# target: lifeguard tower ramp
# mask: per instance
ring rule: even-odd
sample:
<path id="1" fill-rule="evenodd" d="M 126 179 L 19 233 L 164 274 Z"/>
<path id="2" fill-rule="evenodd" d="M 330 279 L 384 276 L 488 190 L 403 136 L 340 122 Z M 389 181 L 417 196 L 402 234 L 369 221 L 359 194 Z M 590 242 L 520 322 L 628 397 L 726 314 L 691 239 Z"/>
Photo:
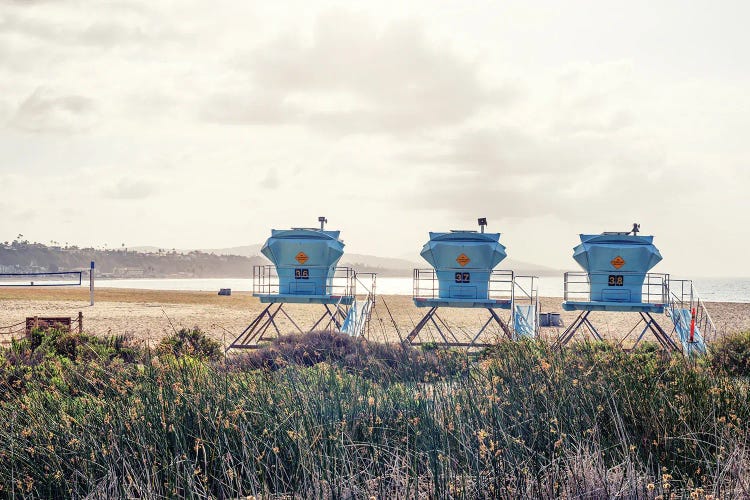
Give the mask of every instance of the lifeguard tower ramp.
<path id="1" fill-rule="evenodd" d="M 682 344 L 684 352 L 689 355 L 694 354 L 705 354 L 707 347 L 706 342 L 714 340 L 717 335 L 717 329 L 703 301 L 700 297 L 692 281 L 683 279 L 679 280 L 668 277 L 669 300 L 666 314 L 671 320 L 673 324 L 673 332 Z"/>
<path id="2" fill-rule="evenodd" d="M 715 334 L 715 329 L 708 313 L 690 281 L 671 281 L 669 275 L 649 272 L 663 258 L 653 242 L 653 236 L 639 236 L 639 224 L 634 224 L 631 232 L 606 232 L 598 235 L 580 234 L 581 243 L 575 247 L 573 257 L 584 271 L 565 273 L 563 310 L 581 312 L 557 340 L 563 345 L 568 343 L 578 331 L 583 330 L 599 341 L 604 339 L 589 317 L 595 312 L 633 313 L 640 319 L 621 341 L 621 345 L 642 326 L 633 346 L 637 346 L 649 332 L 664 349 L 672 351 L 681 350 L 688 354 L 706 352 L 704 333 Z M 657 319 L 666 317 L 670 325 L 666 330 Z"/>
<path id="3" fill-rule="evenodd" d="M 353 269 L 336 265 L 343 254 L 344 242 L 340 238 L 340 231 L 325 231 L 326 217 L 319 217 L 320 228 L 294 228 L 286 230 L 272 230 L 272 234 L 261 249 L 261 253 L 271 261 L 273 265 L 253 266 L 253 295 L 259 298 L 262 304 L 269 304 L 227 348 L 248 349 L 257 348 L 260 342 L 288 332 L 282 332 L 278 321 L 282 316 L 299 334 L 319 330 L 336 330 L 355 336 L 362 336 L 366 330 L 375 301 L 375 274 L 369 273 L 358 275 Z M 284 304 L 305 304 L 322 306 L 322 314 L 310 327 L 303 327 L 284 308 Z M 369 285 L 362 281 L 369 277 Z"/>
<path id="4" fill-rule="evenodd" d="M 482 231 L 458 230 L 446 232 L 431 232 L 429 241 L 422 247 L 421 256 L 433 267 L 429 269 L 415 269 L 413 277 L 413 300 L 416 307 L 429 309 L 403 342 L 413 345 L 432 343 L 449 347 L 481 348 L 490 345 L 489 338 L 495 340 L 498 336 L 513 339 L 536 336 L 538 332 L 538 278 L 533 276 L 516 276 L 513 271 L 494 269 L 506 256 L 505 246 L 499 242 L 500 233 L 485 233 L 486 219 L 482 218 L 478 220 Z M 486 310 L 490 316 L 477 331 L 471 332 L 453 327 L 438 314 L 440 308 L 454 308 Z"/>

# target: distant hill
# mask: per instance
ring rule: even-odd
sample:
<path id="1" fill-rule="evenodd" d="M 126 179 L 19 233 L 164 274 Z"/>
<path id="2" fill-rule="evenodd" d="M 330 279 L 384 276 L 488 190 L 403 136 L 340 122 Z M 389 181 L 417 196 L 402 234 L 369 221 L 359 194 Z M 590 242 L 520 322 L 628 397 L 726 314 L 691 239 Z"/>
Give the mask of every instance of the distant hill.
<path id="1" fill-rule="evenodd" d="M 263 244 L 255 244 L 253 245 L 247 245 L 227 248 L 201 249 L 201 251 L 208 253 L 213 253 L 219 255 L 235 255 L 249 257 L 261 257 L 260 250 Z"/>
<path id="2" fill-rule="evenodd" d="M 388 276 L 411 276 L 414 268 L 429 268 L 428 263 L 420 258 L 420 261 L 415 261 L 399 258 L 386 258 L 362 254 L 345 254 L 342 258 L 342 264 L 352 267 L 362 272 L 378 272 Z M 523 275 L 547 276 L 554 275 L 560 275 L 561 271 L 556 269 L 508 258 L 501 262 L 498 269 L 512 269 L 516 274 Z"/>
<path id="3" fill-rule="evenodd" d="M 11 244 L 0 245 L 0 272 L 40 272 L 88 268 L 89 261 L 94 260 L 100 275 L 107 277 L 148 277 L 159 278 L 170 277 L 223 278 L 228 277 L 251 278 L 253 265 L 267 264 L 268 260 L 260 254 L 261 244 L 232 247 L 195 250 L 174 249 L 170 250 L 154 246 L 142 246 L 125 249 L 100 250 L 88 248 L 48 246 L 37 243 L 15 241 Z M 339 265 L 353 268 L 361 272 L 374 272 L 382 276 L 411 276 L 413 269 L 430 267 L 420 258 L 414 259 L 382 257 L 365 254 L 345 253 Z M 499 267 L 503 269 L 512 269 L 519 275 L 560 276 L 561 270 L 508 258 Z"/>
<path id="4" fill-rule="evenodd" d="M 425 268 L 429 265 L 418 256 L 414 259 L 382 257 L 366 254 L 345 253 L 341 260 L 340 265 L 353 268 L 361 272 L 376 272 L 383 276 L 411 276 L 414 268 Z M 525 275 L 548 276 L 560 276 L 562 270 L 509 258 L 500 263 L 499 268 L 515 270 L 516 274 Z M 260 254 L 261 244 L 255 244 L 225 248 L 201 249 L 202 252 L 220 255 L 234 255 L 259 258 L 265 260 Z"/>
<path id="5" fill-rule="evenodd" d="M 510 258 L 503 260 L 498 267 L 501 269 L 511 269 L 518 275 L 549 276 L 560 276 L 563 272 L 562 270 L 542 265 L 527 262 Z"/>
<path id="6" fill-rule="evenodd" d="M 152 251 L 143 251 L 128 249 L 101 250 L 90 248 L 48 246 L 37 243 L 15 241 L 11 244 L 0 244 L 0 272 L 8 273 L 19 272 L 52 272 L 72 270 L 88 269 L 90 261 L 95 261 L 98 275 L 103 277 L 124 278 L 161 278 L 174 277 L 197 278 L 252 278 L 252 266 L 266 262 L 264 258 L 229 255 L 220 255 L 197 251 L 180 252 L 160 250 L 156 248 Z"/>

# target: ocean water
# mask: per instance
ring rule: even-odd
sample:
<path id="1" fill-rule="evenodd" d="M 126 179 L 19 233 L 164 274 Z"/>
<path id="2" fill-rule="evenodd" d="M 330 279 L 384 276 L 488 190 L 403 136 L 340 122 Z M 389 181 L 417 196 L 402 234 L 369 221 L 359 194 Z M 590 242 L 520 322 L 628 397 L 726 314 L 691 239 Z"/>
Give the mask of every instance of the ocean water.
<path id="1" fill-rule="evenodd" d="M 717 278 L 713 279 L 707 278 L 699 278 L 694 280 L 694 284 L 703 300 L 711 302 L 733 302 L 750 303 L 750 278 Z"/>
<path id="2" fill-rule="evenodd" d="M 252 291 L 252 279 L 200 279 L 187 278 L 183 279 L 137 279 L 97 280 L 96 287 L 126 288 L 155 290 L 217 291 L 221 288 L 229 288 L 235 291 Z M 706 301 L 721 302 L 733 302 L 750 303 L 750 278 L 699 278 L 694 280 L 694 284 L 701 298 Z M 382 277 L 377 279 L 377 293 L 384 295 L 411 295 L 413 290 L 412 277 Z M 547 297 L 563 297 L 563 277 L 542 277 L 539 282 L 540 296 Z M 88 287 L 88 282 L 83 285 Z"/>

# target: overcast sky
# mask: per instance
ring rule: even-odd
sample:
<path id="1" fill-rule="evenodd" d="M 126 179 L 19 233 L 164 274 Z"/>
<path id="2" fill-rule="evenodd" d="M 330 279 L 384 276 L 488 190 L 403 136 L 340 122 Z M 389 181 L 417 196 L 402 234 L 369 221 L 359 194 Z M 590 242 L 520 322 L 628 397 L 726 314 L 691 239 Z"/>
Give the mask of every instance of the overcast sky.
<path id="1" fill-rule="evenodd" d="M 416 259 L 429 231 L 476 227 L 476 217 L 485 216 L 515 259 L 564 268 L 576 268 L 571 256 L 579 233 L 627 229 L 637 220 L 646 234 L 654 234 L 664 259 L 658 271 L 697 276 L 750 275 L 747 253 L 750 246 L 748 136 L 750 129 L 750 3 L 743 1 L 408 2 L 380 0 L 368 2 L 128 1 L 0 0 L 0 242 L 22 233 L 27 239 L 109 247 L 151 245 L 172 248 L 214 248 L 260 243 L 273 228 L 316 225 L 319 214 L 328 216 L 330 229 L 341 229 L 348 251 Z"/>

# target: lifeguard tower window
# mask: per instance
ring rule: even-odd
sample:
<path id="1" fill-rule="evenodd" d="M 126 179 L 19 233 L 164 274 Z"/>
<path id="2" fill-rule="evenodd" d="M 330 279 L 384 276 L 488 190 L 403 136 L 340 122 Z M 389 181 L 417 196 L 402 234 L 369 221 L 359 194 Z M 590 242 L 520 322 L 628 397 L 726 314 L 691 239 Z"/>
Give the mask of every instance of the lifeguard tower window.
<path id="1" fill-rule="evenodd" d="M 455 274 L 455 282 L 458 283 L 469 283 L 471 282 L 470 277 L 470 273 L 464 273 L 458 272 L 456 273 Z"/>
<path id="2" fill-rule="evenodd" d="M 609 275 L 608 280 L 608 286 L 623 286 L 624 284 L 624 279 L 623 275 Z"/>
<path id="3" fill-rule="evenodd" d="M 309 269 L 304 269 L 299 268 L 295 269 L 295 279 L 309 279 Z"/>

